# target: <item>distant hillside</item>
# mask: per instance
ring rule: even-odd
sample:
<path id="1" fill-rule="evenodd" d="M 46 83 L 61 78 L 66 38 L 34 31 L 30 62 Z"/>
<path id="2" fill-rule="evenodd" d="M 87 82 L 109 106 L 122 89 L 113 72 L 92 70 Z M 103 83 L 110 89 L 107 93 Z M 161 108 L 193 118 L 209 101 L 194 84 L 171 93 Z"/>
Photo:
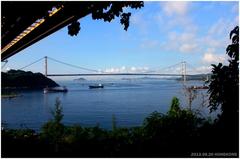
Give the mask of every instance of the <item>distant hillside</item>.
<path id="1" fill-rule="evenodd" d="M 56 82 L 44 76 L 43 74 L 39 73 L 33 73 L 30 71 L 26 72 L 21 70 L 11 70 L 6 73 L 5 72 L 1 72 L 1 81 L 2 79 L 1 85 L 3 89 L 6 88 L 18 88 L 37 89 L 41 89 L 47 86 L 50 87 L 55 87 L 59 86 Z"/>
<path id="2" fill-rule="evenodd" d="M 196 75 L 186 76 L 187 80 L 199 80 L 203 81 L 207 80 L 207 76 L 208 76 L 208 80 L 212 79 L 211 78 L 211 74 L 198 74 Z M 182 76 L 181 78 L 177 78 L 177 80 L 182 80 Z"/>
<path id="3" fill-rule="evenodd" d="M 76 78 L 78 79 L 74 79 L 74 81 L 86 81 L 86 79 L 84 78 Z"/>
<path id="4" fill-rule="evenodd" d="M 158 80 L 162 78 L 147 77 L 141 77 L 139 78 L 121 78 L 121 80 Z"/>

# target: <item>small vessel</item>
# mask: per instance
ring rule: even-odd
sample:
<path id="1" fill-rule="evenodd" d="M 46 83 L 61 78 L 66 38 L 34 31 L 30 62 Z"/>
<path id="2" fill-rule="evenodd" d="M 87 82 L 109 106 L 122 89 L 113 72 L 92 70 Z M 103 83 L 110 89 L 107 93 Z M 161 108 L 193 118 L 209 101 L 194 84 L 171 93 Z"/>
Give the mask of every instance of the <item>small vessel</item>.
<path id="1" fill-rule="evenodd" d="M 65 86 L 63 87 L 48 87 L 44 88 L 44 93 L 48 93 L 59 92 L 65 92 L 63 93 L 68 92 L 68 90 Z"/>
<path id="2" fill-rule="evenodd" d="M 191 86 L 192 89 L 208 89 L 209 87 L 204 85 L 202 86 Z"/>
<path id="3" fill-rule="evenodd" d="M 92 89 L 100 88 L 104 88 L 104 85 L 103 84 L 100 84 L 96 85 L 89 85 L 89 88 Z"/>

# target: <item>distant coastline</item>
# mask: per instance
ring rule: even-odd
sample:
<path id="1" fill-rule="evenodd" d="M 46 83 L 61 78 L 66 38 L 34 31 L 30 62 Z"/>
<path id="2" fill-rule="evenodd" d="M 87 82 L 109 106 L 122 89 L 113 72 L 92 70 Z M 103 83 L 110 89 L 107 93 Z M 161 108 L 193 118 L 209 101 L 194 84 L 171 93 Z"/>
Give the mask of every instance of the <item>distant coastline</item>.
<path id="1" fill-rule="evenodd" d="M 137 78 L 121 78 L 121 80 L 160 80 L 163 78 L 149 77 L 141 77 Z"/>
<path id="2" fill-rule="evenodd" d="M 57 87 L 59 86 L 56 82 L 40 73 L 34 73 L 30 71 L 15 70 L 11 70 L 7 72 L 1 72 L 2 79 L 1 88 L 4 94 L 5 90 L 13 90 L 30 89 L 42 89 L 46 87 Z"/>
<path id="3" fill-rule="evenodd" d="M 163 78 L 151 77 L 142 77 L 138 78 L 121 78 L 121 80 L 125 80 L 129 81 L 136 80 L 160 80 L 164 79 L 169 80 L 175 80 L 179 81 L 182 80 L 182 77 L 167 77 Z M 186 76 L 186 79 L 189 80 L 205 81 L 210 79 L 211 78 L 211 74 L 198 74 L 196 75 Z"/>
<path id="4" fill-rule="evenodd" d="M 203 81 L 207 81 L 211 79 L 211 74 L 198 74 L 196 75 L 186 76 L 186 80 L 194 80 Z M 182 78 L 181 76 L 180 78 L 176 78 L 176 80 L 179 80 L 177 81 L 182 80 Z"/>
<path id="5" fill-rule="evenodd" d="M 84 78 L 76 78 L 78 79 L 74 79 L 74 81 L 86 81 L 86 79 Z"/>

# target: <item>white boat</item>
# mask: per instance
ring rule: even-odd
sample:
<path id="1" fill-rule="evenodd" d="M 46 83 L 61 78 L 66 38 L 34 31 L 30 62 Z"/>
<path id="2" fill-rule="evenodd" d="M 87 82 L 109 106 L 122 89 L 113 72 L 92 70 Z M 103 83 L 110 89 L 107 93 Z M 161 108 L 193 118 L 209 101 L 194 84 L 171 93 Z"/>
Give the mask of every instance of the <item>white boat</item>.
<path id="1" fill-rule="evenodd" d="M 48 93 L 59 92 L 65 92 L 63 93 L 68 92 L 68 90 L 65 86 L 63 87 L 48 87 L 44 88 L 43 92 L 44 90 L 44 93 Z"/>

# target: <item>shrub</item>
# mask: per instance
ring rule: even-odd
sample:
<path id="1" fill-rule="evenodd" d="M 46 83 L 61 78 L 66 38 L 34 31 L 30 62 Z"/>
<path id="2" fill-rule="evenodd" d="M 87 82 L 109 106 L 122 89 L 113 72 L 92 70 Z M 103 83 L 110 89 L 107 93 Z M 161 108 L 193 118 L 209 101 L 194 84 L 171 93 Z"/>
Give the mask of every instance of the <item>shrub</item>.
<path id="1" fill-rule="evenodd" d="M 53 115 L 53 119 L 49 121 L 45 124 L 43 125 L 42 130 L 41 137 L 46 140 L 55 145 L 55 151 L 58 151 L 58 146 L 61 142 L 63 138 L 64 132 L 64 126 L 61 122 L 61 121 L 63 117 L 61 104 L 59 99 L 57 97 L 55 105 L 55 109 L 52 113 Z"/>

